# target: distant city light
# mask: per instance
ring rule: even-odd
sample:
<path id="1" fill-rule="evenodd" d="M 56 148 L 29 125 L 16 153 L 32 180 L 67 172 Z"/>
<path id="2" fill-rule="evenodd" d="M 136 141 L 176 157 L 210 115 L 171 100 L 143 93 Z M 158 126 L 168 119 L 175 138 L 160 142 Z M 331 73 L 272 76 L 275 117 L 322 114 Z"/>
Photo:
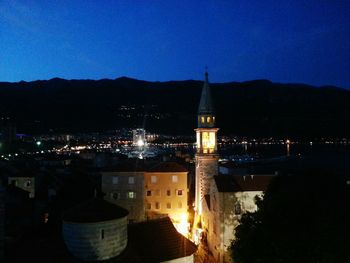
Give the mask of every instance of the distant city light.
<path id="1" fill-rule="evenodd" d="M 137 146 L 141 147 L 144 146 L 144 141 L 141 139 L 137 141 Z"/>
<path id="2" fill-rule="evenodd" d="M 36 145 L 39 146 L 41 145 L 41 141 L 36 141 Z"/>

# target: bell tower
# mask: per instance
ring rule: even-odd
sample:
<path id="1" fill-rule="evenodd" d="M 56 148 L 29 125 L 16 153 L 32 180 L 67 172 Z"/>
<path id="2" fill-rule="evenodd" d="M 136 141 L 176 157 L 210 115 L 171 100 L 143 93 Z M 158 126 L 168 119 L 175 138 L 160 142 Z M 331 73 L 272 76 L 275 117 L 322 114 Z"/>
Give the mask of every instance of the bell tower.
<path id="1" fill-rule="evenodd" d="M 195 163 L 196 167 L 195 174 L 196 178 L 195 201 L 195 207 L 197 215 L 200 216 L 202 212 L 202 204 L 205 195 L 209 194 L 209 188 L 214 176 L 218 174 L 218 164 L 217 143 L 217 131 L 219 130 L 216 126 L 216 119 L 213 105 L 211 95 L 208 78 L 208 72 L 205 72 L 205 79 L 202 91 L 198 112 L 198 123 L 196 131 L 196 148 Z"/>

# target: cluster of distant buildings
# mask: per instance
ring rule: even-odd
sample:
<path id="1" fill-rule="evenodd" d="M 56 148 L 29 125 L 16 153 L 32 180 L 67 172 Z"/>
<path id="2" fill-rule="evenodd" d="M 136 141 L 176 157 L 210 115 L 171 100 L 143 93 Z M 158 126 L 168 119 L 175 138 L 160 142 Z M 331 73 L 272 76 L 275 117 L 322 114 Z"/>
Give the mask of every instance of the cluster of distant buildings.
<path id="1" fill-rule="evenodd" d="M 0 257 L 4 255 L 5 234 L 5 226 L 30 225 L 34 222 L 38 225 L 50 224 L 54 213 L 61 213 L 60 222 L 62 226 L 62 243 L 63 251 L 58 250 L 65 262 L 103 261 L 114 262 L 170 262 L 174 263 L 195 262 L 232 262 L 229 247 L 235 236 L 235 230 L 243 213 L 256 211 L 255 196 L 261 196 L 275 174 L 271 173 L 257 174 L 238 168 L 230 163 L 219 164 L 216 118 L 211 99 L 208 76 L 206 72 L 198 113 L 198 127 L 196 131 L 196 150 L 194 168 L 190 162 L 179 161 L 174 155 L 171 160 L 157 159 L 150 160 L 128 159 L 114 153 L 108 163 L 97 163 L 102 153 L 83 151 L 77 156 L 52 154 L 45 156 L 37 157 L 34 172 L 28 172 L 23 168 L 4 168 L 5 174 L 1 176 L 2 186 L 0 190 Z M 84 185 L 91 185 L 89 197 L 83 202 L 66 204 L 64 211 L 54 210 L 52 204 L 58 204 L 63 192 L 67 195 L 67 187 L 72 189 L 72 196 L 79 198 Z M 136 128 L 133 132 L 133 147 L 144 148 L 147 142 L 145 130 Z M 76 175 L 83 170 L 85 175 Z"/>

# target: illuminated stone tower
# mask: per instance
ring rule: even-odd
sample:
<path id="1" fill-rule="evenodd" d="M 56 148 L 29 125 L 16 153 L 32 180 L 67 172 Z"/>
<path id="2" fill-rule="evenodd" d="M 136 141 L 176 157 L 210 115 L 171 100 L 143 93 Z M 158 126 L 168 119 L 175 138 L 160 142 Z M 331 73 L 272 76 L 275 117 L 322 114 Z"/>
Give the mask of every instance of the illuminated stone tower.
<path id="1" fill-rule="evenodd" d="M 215 117 L 208 79 L 208 74 L 206 71 L 205 75 L 205 79 L 202 91 L 198 112 L 198 127 L 196 130 L 196 143 L 197 151 L 195 156 L 196 164 L 196 171 L 195 206 L 197 216 L 200 216 L 202 212 L 202 203 L 206 194 L 209 194 L 209 188 L 214 176 L 218 174 L 218 165 L 217 142 L 217 133 L 218 129 L 215 124 Z"/>

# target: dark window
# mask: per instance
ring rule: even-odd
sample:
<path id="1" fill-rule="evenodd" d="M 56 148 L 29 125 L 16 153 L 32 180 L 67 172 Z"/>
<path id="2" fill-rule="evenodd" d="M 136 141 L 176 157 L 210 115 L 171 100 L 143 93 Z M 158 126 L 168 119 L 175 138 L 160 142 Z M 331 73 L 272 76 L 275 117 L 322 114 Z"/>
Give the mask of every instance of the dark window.
<path id="1" fill-rule="evenodd" d="M 120 194 L 118 193 L 113 193 L 112 195 L 113 199 L 117 200 L 118 198 L 119 200 Z"/>
<path id="2" fill-rule="evenodd" d="M 236 203 L 234 208 L 235 212 L 236 215 L 240 215 L 241 213 L 241 204 L 240 203 Z"/>

